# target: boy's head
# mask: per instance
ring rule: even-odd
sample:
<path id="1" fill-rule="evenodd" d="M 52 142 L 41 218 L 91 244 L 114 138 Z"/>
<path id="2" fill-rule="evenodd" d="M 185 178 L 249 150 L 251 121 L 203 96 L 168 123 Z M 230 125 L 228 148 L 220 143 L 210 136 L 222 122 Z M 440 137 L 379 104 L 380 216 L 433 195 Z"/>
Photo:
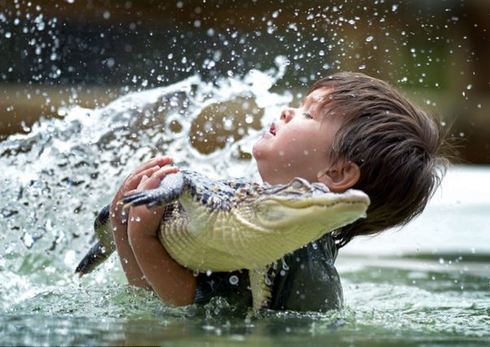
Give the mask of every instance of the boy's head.
<path id="1" fill-rule="evenodd" d="M 284 109 L 280 117 L 254 146 L 253 152 L 262 178 L 269 183 L 284 183 L 296 176 L 325 183 L 332 191 L 341 191 L 351 188 L 363 190 L 370 196 L 371 202 L 366 219 L 361 219 L 335 232 L 334 236 L 340 246 L 347 244 L 354 236 L 372 234 L 393 226 L 404 224 L 422 211 L 440 180 L 440 168 L 444 168 L 445 161 L 437 156 L 442 140 L 440 126 L 424 112 L 412 104 L 386 83 L 363 74 L 346 72 L 335 74 L 314 83 L 301 107 Z"/>

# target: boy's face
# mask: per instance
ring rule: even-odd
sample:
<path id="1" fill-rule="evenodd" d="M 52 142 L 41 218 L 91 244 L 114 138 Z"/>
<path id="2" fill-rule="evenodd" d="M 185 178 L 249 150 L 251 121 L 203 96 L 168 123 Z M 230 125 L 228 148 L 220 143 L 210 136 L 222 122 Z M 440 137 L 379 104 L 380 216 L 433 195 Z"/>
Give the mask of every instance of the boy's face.
<path id="1" fill-rule="evenodd" d="M 254 144 L 253 154 L 257 162 L 259 172 L 263 180 L 271 184 L 286 183 L 295 177 L 302 177 L 311 182 L 315 182 L 319 173 L 330 167 L 329 155 L 334 137 L 341 125 L 341 121 L 336 117 L 326 117 L 321 109 L 321 101 L 328 97 L 330 89 L 326 88 L 319 88 L 306 96 L 301 107 L 297 108 L 286 108 L 281 112 L 280 119 L 272 124 L 269 130 L 264 133 L 263 137 Z"/>

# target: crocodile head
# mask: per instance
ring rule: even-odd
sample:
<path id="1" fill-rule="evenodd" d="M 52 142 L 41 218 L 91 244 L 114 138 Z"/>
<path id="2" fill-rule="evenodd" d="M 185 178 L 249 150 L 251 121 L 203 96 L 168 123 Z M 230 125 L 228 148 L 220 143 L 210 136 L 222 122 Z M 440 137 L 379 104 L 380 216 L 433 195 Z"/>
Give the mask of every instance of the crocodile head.
<path id="1" fill-rule="evenodd" d="M 274 230 L 281 229 L 286 237 L 288 229 L 294 235 L 301 234 L 301 238 L 309 242 L 317 239 L 327 232 L 332 231 L 366 216 L 366 211 L 370 203 L 369 197 L 362 191 L 351 189 L 341 193 L 334 193 L 321 183 L 312 183 L 300 178 L 295 178 L 286 185 L 267 186 L 250 206 L 255 216 L 255 223 L 267 230 Z"/>

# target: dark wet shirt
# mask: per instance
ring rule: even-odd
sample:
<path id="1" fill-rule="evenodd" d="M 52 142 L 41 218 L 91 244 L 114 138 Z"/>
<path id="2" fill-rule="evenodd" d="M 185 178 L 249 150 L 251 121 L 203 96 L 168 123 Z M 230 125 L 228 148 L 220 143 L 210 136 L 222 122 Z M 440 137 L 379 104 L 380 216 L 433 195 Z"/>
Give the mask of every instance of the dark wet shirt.
<path id="1" fill-rule="evenodd" d="M 333 238 L 328 234 L 321 239 L 297 250 L 287 255 L 274 266 L 273 274 L 271 298 L 268 308 L 275 310 L 312 311 L 325 311 L 340 308 L 343 301 L 342 289 L 339 277 L 334 265 L 337 254 L 337 250 Z M 249 285 L 248 270 L 229 272 L 216 272 L 209 274 L 202 273 L 198 275 L 196 292 L 194 302 L 198 304 L 206 304 L 214 297 L 224 297 L 230 304 L 240 307 L 249 307 L 253 303 Z"/>

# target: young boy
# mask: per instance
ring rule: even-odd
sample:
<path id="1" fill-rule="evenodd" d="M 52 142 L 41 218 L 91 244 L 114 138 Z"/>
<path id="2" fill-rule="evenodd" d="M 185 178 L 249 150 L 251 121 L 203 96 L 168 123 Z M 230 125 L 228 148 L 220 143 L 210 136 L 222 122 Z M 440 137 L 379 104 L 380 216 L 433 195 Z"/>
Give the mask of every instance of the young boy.
<path id="1" fill-rule="evenodd" d="M 393 226 L 405 224 L 421 212 L 440 181 L 439 164 L 446 164 L 437 154 L 442 140 L 439 126 L 425 113 L 412 104 L 386 83 L 363 74 L 346 72 L 335 74 L 314 83 L 300 108 L 285 108 L 280 116 L 254 145 L 253 152 L 262 179 L 271 184 L 286 183 L 295 177 L 301 177 L 313 182 L 323 182 L 331 191 L 340 192 L 350 188 L 361 189 L 369 195 L 371 202 L 366 218 L 328 234 L 321 239 L 286 256 L 276 265 L 269 308 L 276 309 L 324 311 L 342 306 L 342 291 L 338 275 L 333 264 L 339 247 L 344 247 L 354 236 L 373 234 Z M 137 169 L 126 179 L 113 199 L 111 218 L 118 253 L 129 283 L 154 290 L 164 302 L 174 305 L 208 302 L 213 296 L 223 296 L 238 304 L 249 305 L 251 298 L 247 285 L 247 277 L 244 272 L 203 274 L 196 277 L 173 260 L 158 241 L 157 230 L 163 214 L 163 208 L 149 210 L 145 207 L 130 208 L 127 225 L 120 221 L 117 202 L 130 190 L 144 190 L 156 188 L 165 175 L 176 172 L 178 168 L 166 166 L 172 162 L 170 157 L 164 156 L 150 160 Z"/>

